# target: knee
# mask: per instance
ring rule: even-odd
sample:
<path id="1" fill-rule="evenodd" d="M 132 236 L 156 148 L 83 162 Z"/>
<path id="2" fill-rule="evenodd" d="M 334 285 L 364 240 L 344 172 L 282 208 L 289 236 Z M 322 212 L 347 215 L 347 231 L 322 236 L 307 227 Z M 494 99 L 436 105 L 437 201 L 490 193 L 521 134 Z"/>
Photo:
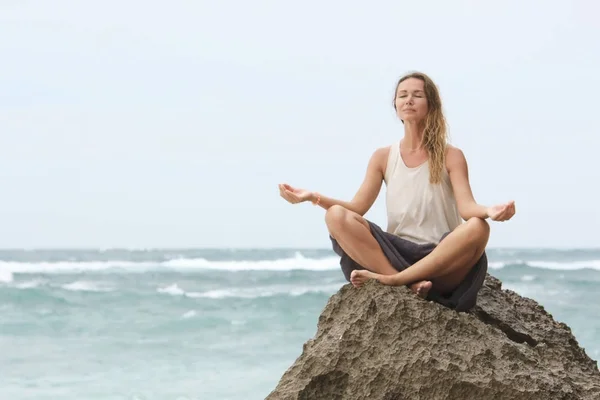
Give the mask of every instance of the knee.
<path id="1" fill-rule="evenodd" d="M 490 227 L 487 221 L 480 218 L 474 217 L 469 219 L 466 223 L 470 230 L 476 237 L 483 238 L 488 238 L 490 231 Z"/>
<path id="2" fill-rule="evenodd" d="M 340 205 L 333 205 L 326 210 L 325 217 L 325 221 L 328 228 L 331 232 L 336 229 L 343 225 L 348 218 L 349 214 L 349 210 Z"/>

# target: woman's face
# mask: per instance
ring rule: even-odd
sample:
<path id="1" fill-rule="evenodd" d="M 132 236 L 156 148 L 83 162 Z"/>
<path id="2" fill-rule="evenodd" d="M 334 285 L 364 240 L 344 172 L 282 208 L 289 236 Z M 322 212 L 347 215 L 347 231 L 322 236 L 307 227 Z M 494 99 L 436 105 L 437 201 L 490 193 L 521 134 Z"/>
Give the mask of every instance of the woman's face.
<path id="1" fill-rule="evenodd" d="M 424 83 L 422 80 L 415 78 L 408 78 L 400 83 L 396 92 L 395 104 L 398 117 L 405 122 L 417 122 L 425 120 L 428 110 L 428 104 L 424 89 Z"/>

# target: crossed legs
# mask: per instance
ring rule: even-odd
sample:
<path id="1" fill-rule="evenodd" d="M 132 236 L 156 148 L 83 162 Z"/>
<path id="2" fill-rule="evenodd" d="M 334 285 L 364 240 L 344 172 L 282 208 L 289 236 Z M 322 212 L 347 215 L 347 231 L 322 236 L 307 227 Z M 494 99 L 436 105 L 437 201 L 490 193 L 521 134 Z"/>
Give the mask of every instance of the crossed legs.
<path id="1" fill-rule="evenodd" d="M 358 214 L 337 205 L 329 208 L 326 213 L 325 219 L 329 232 L 347 254 L 366 270 L 354 270 L 351 275 L 351 282 L 356 287 L 360 287 L 367 279 L 377 279 L 383 284 L 396 286 L 409 285 L 414 292 L 424 297 L 432 286 L 432 280 L 438 290 L 442 293 L 451 291 L 464 279 L 472 267 L 480 258 L 486 247 L 490 231 L 488 223 L 484 220 L 477 218 L 470 219 L 445 237 L 430 254 L 403 271 L 399 272 L 394 269 L 371 233 L 368 222 Z"/>
<path id="2" fill-rule="evenodd" d="M 392 276 L 398 273 L 386 257 L 378 243 L 371 233 L 368 222 L 361 216 L 341 206 L 335 205 L 327 210 L 325 218 L 329 233 L 338 243 L 346 253 L 351 258 L 364 268 L 380 275 Z M 411 290 L 425 298 L 432 285 L 430 281 L 424 279 L 410 284 Z"/>

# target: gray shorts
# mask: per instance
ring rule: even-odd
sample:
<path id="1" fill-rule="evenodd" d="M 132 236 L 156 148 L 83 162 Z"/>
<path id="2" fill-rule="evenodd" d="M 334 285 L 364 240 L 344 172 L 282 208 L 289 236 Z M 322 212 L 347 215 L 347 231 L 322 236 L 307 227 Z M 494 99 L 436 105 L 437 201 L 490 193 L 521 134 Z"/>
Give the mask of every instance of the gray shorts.
<path id="1" fill-rule="evenodd" d="M 457 311 L 467 311 L 475 306 L 478 293 L 482 286 L 486 276 L 488 265 L 486 253 L 484 252 L 465 278 L 452 292 L 443 294 L 432 288 L 427 295 L 427 299 L 431 300 Z M 393 267 L 399 271 L 406 269 L 427 255 L 435 248 L 437 244 L 417 244 L 382 230 L 379 226 L 367 220 L 370 226 L 370 230 Z M 350 275 L 353 270 L 365 269 L 348 256 L 334 238 L 330 237 L 332 241 L 333 250 L 341 257 L 340 264 L 346 280 L 350 281 Z M 441 239 L 442 240 L 451 232 L 446 232 Z"/>

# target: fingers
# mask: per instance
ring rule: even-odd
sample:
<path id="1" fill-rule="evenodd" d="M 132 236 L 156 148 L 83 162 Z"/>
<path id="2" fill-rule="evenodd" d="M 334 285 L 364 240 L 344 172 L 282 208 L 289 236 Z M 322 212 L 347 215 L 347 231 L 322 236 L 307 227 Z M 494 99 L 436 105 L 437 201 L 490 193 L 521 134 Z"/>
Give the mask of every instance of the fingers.
<path id="1" fill-rule="evenodd" d="M 509 220 L 515 213 L 515 209 L 514 202 L 511 202 L 507 209 L 505 217 L 505 220 Z"/>
<path id="2" fill-rule="evenodd" d="M 280 192 L 280 196 L 290 203 L 294 204 L 299 203 L 303 201 L 297 193 L 296 194 L 296 189 L 287 184 L 278 184 L 278 187 Z"/>
<path id="3" fill-rule="evenodd" d="M 491 218 L 493 220 L 501 222 L 506 221 L 512 218 L 516 212 L 515 207 L 515 203 L 516 202 L 512 201 L 506 204 L 505 204 L 503 208 Z"/>
<path id="4" fill-rule="evenodd" d="M 286 183 L 282 184 L 283 188 L 288 191 L 291 192 L 295 193 L 297 190 L 293 187 L 288 184 L 284 184 Z"/>
<path id="5" fill-rule="evenodd" d="M 284 198 L 287 201 L 293 204 L 299 203 L 300 201 L 300 199 L 294 194 L 293 193 L 286 190 L 284 190 L 280 192 L 280 196 Z"/>
<path id="6" fill-rule="evenodd" d="M 280 195 L 282 198 L 291 203 L 292 201 L 285 189 L 280 185 L 279 189 Z"/>
<path id="7" fill-rule="evenodd" d="M 507 205 L 505 211 L 502 216 L 503 218 L 503 220 L 509 220 L 515 213 L 515 203 L 514 201 L 510 201 Z"/>
<path id="8" fill-rule="evenodd" d="M 301 201 L 298 196 L 285 187 L 290 185 L 282 184 L 277 185 L 279 186 L 280 196 L 290 203 L 295 204 Z"/>
<path id="9" fill-rule="evenodd" d="M 502 222 L 505 221 L 508 215 L 508 207 L 505 207 L 499 214 L 496 218 L 496 221 Z"/>
<path id="10" fill-rule="evenodd" d="M 505 221 L 508 216 L 510 212 L 510 207 L 507 205 L 504 206 L 504 207 L 497 217 L 497 221 Z"/>
<path id="11" fill-rule="evenodd" d="M 490 217 L 493 221 L 497 221 L 499 220 L 506 209 L 506 206 L 496 206 L 491 209 L 495 211 L 490 215 Z"/>

